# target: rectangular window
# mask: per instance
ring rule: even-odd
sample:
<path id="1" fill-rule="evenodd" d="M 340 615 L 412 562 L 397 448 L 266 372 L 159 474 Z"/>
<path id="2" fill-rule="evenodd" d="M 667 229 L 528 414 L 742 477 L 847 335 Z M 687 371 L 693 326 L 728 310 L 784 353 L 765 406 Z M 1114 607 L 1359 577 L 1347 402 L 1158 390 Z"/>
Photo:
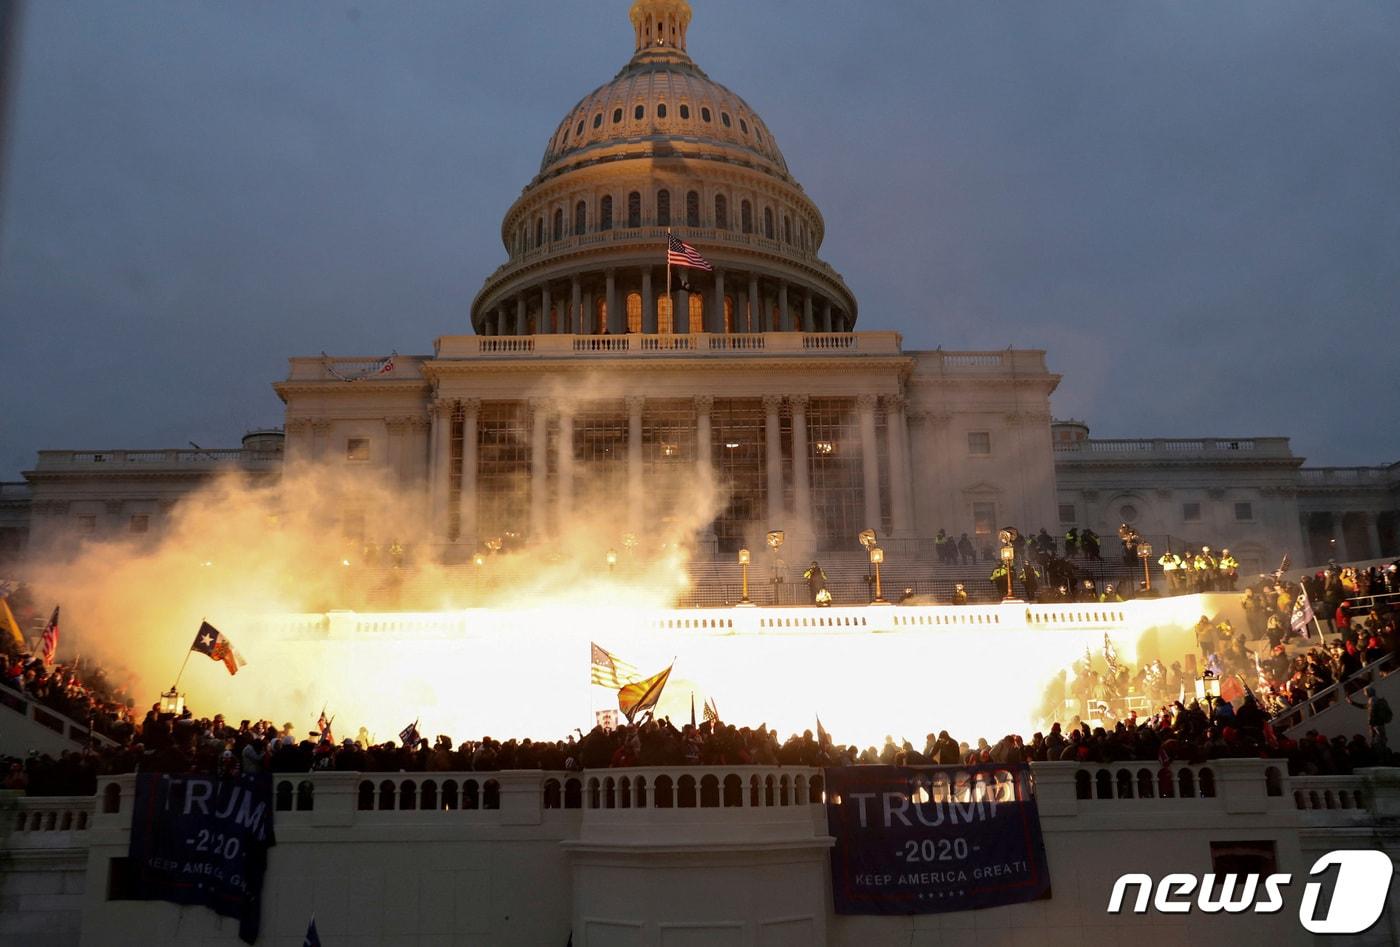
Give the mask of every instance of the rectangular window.
<path id="1" fill-rule="evenodd" d="M 1235 519 L 1238 521 L 1251 521 L 1253 518 L 1252 503 L 1248 502 L 1239 502 L 1234 505 L 1235 513 Z"/>
<path id="2" fill-rule="evenodd" d="M 1201 518 L 1201 507 L 1199 502 L 1192 502 L 1188 503 L 1184 503 L 1182 509 L 1182 517 L 1185 522 L 1198 522 Z"/>
<path id="3" fill-rule="evenodd" d="M 369 438 L 348 438 L 346 444 L 346 460 L 354 462 L 369 461 L 370 451 Z"/>
<path id="4" fill-rule="evenodd" d="M 996 508 L 994 503 L 988 502 L 975 502 L 972 506 L 974 529 L 975 534 L 980 537 L 992 535 L 996 530 Z"/>
<path id="5" fill-rule="evenodd" d="M 148 532 L 149 526 L 149 516 L 146 514 L 133 514 L 129 520 L 129 531 L 132 533 L 144 533 Z"/>
<path id="6" fill-rule="evenodd" d="M 988 455 L 991 453 L 990 432 L 969 432 L 967 436 L 969 454 L 974 455 Z"/>
<path id="7" fill-rule="evenodd" d="M 1074 504 L 1059 504 L 1059 517 L 1061 524 L 1072 524 L 1076 522 L 1076 509 Z"/>
<path id="8" fill-rule="evenodd" d="M 1266 876 L 1277 872 L 1276 842 L 1272 840 L 1251 840 L 1247 841 L 1210 841 L 1211 871 L 1220 877 L 1226 874 L 1246 875 L 1251 874 Z"/>
<path id="9" fill-rule="evenodd" d="M 95 533 L 96 529 L 96 515 L 81 515 L 77 517 L 77 527 L 80 532 L 87 533 Z"/>

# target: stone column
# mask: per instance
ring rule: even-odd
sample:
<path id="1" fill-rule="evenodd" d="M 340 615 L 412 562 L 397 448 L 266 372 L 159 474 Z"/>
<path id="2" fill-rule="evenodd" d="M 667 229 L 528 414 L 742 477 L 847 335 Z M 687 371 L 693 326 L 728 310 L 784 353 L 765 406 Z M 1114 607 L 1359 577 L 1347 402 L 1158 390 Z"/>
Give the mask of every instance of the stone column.
<path id="1" fill-rule="evenodd" d="M 721 333 L 725 332 L 724 319 L 724 300 L 725 296 L 724 281 L 724 272 L 717 267 L 713 272 L 714 287 L 712 295 L 713 303 L 706 317 L 706 332 Z"/>
<path id="2" fill-rule="evenodd" d="M 829 333 L 833 331 L 832 318 L 832 305 L 830 300 L 826 300 L 823 307 L 822 324 L 821 331 Z"/>
<path id="3" fill-rule="evenodd" d="M 810 481 L 810 465 L 806 411 L 809 399 L 808 395 L 796 395 L 788 398 L 792 416 L 792 454 L 795 513 L 798 527 L 804 535 L 812 535 L 812 511 Z"/>
<path id="4" fill-rule="evenodd" d="M 896 537 L 912 536 L 912 492 L 909 478 L 908 439 L 904 409 L 906 400 L 900 396 L 886 396 L 888 462 L 890 474 L 892 532 Z"/>
<path id="5" fill-rule="evenodd" d="M 531 418 L 531 496 L 530 519 L 530 543 L 539 543 L 545 538 L 547 526 L 546 498 L 547 494 L 547 436 L 548 402 L 542 399 L 532 399 L 529 403 Z"/>
<path id="6" fill-rule="evenodd" d="M 781 396 L 769 395 L 763 398 L 765 413 L 765 454 L 767 481 L 767 530 L 785 528 L 782 522 L 784 516 L 780 410 L 782 402 Z"/>
<path id="7" fill-rule="evenodd" d="M 778 294 L 778 311 L 779 324 L 776 328 L 780 331 L 787 331 L 793 328 L 789 310 L 788 285 L 786 281 L 779 281 Z"/>
<path id="8" fill-rule="evenodd" d="M 707 486 L 713 478 L 711 413 L 713 405 L 713 397 L 709 395 L 695 396 L 693 401 L 696 415 L 696 459 L 697 473 L 701 483 Z"/>
<path id="9" fill-rule="evenodd" d="M 673 326 L 672 331 L 677 334 L 687 334 L 690 330 L 689 307 L 689 293 L 684 289 L 677 289 L 675 296 L 675 302 L 673 312 Z"/>
<path id="10" fill-rule="evenodd" d="M 593 293 L 591 289 L 585 291 L 583 295 L 583 302 L 580 314 L 580 333 L 585 334 L 597 334 L 596 318 Z"/>
<path id="11" fill-rule="evenodd" d="M 750 323 L 746 331 L 755 333 L 765 331 L 765 321 L 762 315 L 758 292 L 758 282 L 756 274 L 751 273 L 749 278 L 748 297 Z"/>
<path id="12" fill-rule="evenodd" d="M 640 396 L 628 396 L 624 400 L 628 414 L 628 517 L 629 527 L 633 533 L 638 531 L 642 520 L 643 500 L 643 459 L 642 455 L 643 425 L 642 415 L 645 399 Z"/>
<path id="13" fill-rule="evenodd" d="M 813 301 L 812 295 L 809 291 L 803 293 L 803 305 L 802 330 L 805 334 L 815 332 Z"/>
<path id="14" fill-rule="evenodd" d="M 515 335 L 520 336 L 525 336 L 527 332 L 526 298 L 523 292 L 516 295 L 516 316 Z"/>
<path id="15" fill-rule="evenodd" d="M 645 334 L 656 335 L 658 330 L 658 324 L 655 294 L 652 285 L 652 270 L 651 266 L 644 266 L 641 272 L 642 322 L 642 332 Z"/>
<path id="16" fill-rule="evenodd" d="M 1368 558 L 1378 558 L 1382 557 L 1381 548 L 1381 542 L 1377 515 L 1373 513 L 1366 513 L 1365 517 L 1367 528 L 1367 535 L 1370 547 L 1370 553 Z"/>
<path id="17" fill-rule="evenodd" d="M 478 497 L 477 492 L 478 452 L 478 419 L 481 400 L 476 397 L 462 401 L 464 411 L 461 489 L 459 500 L 459 541 L 474 549 L 477 543 Z"/>
<path id="18" fill-rule="evenodd" d="M 562 535 L 571 520 L 573 504 L 574 455 L 573 436 L 573 406 L 562 402 L 559 407 L 559 430 L 557 440 L 557 458 L 556 467 L 557 485 L 556 508 L 557 532 Z"/>
<path id="19" fill-rule="evenodd" d="M 861 395 L 856 398 L 862 452 L 865 528 L 881 530 L 881 501 L 879 481 L 879 464 L 875 417 L 876 395 Z"/>
<path id="20" fill-rule="evenodd" d="M 570 313 L 565 327 L 566 331 L 577 333 L 582 332 L 582 314 L 581 309 L 582 305 L 581 286 L 579 278 L 576 274 L 571 280 Z"/>
<path id="21" fill-rule="evenodd" d="M 541 313 L 537 328 L 540 334 L 552 333 L 557 330 L 551 325 L 552 319 L 552 304 L 550 287 L 546 281 L 541 288 Z"/>
<path id="22" fill-rule="evenodd" d="M 625 332 L 625 320 L 619 324 L 616 300 L 616 279 L 614 270 L 610 269 L 606 271 L 605 280 L 606 327 L 609 334 L 617 334 Z"/>
<path id="23" fill-rule="evenodd" d="M 447 513 L 450 479 L 450 457 L 452 416 L 455 404 L 447 399 L 437 399 L 433 404 L 432 424 L 433 458 L 430 474 L 432 485 L 432 534 L 441 541 L 446 539 Z"/>

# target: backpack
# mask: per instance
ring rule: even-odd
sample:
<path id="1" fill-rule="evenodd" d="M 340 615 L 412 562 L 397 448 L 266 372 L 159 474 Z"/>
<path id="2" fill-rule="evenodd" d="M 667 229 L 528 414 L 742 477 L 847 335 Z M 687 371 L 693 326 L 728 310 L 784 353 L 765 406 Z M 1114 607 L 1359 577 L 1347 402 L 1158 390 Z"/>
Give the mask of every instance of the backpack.
<path id="1" fill-rule="evenodd" d="M 1375 724 L 1382 726 L 1386 725 L 1392 721 L 1393 715 L 1388 703 L 1384 698 L 1378 697 L 1374 699 L 1372 714 Z"/>

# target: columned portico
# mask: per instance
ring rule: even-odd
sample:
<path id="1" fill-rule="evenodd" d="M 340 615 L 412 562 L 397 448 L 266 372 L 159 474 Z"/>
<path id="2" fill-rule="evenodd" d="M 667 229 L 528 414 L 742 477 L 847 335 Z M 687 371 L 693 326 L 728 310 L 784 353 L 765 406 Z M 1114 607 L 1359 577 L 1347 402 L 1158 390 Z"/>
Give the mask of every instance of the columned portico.
<path id="1" fill-rule="evenodd" d="M 628 415 L 628 494 L 629 528 L 634 534 L 639 531 L 642 520 L 643 496 L 643 467 L 642 444 L 643 439 L 642 416 L 645 399 L 639 396 L 631 396 L 624 399 Z"/>
<path id="2" fill-rule="evenodd" d="M 792 419 L 792 455 L 795 516 L 799 528 L 805 534 L 813 530 L 807 423 L 806 412 L 809 399 L 805 394 L 789 397 Z"/>
<path id="3" fill-rule="evenodd" d="M 905 418 L 905 399 L 898 396 L 887 396 L 885 400 L 887 429 L 889 482 L 891 494 L 892 533 L 899 538 L 912 535 L 912 496 L 910 488 L 910 473 L 908 453 L 908 436 Z"/>
<path id="4" fill-rule="evenodd" d="M 573 513 L 574 478 L 574 406 L 566 402 L 559 402 L 556 469 L 557 482 L 556 499 L 556 514 L 557 528 L 561 533 L 570 521 Z"/>
<path id="5" fill-rule="evenodd" d="M 480 398 L 470 398 L 462 401 L 463 446 L 460 481 L 460 491 L 457 500 L 459 512 L 459 522 L 458 541 L 475 548 L 477 540 L 478 506 L 477 487 L 478 455 L 478 419 L 481 402 Z"/>
<path id="6" fill-rule="evenodd" d="M 768 529 L 782 528 L 784 516 L 780 410 L 782 405 L 782 396 L 768 395 L 763 398 L 765 413 L 765 453 L 767 506 Z"/>
<path id="7" fill-rule="evenodd" d="M 864 513 L 868 528 L 879 530 L 881 526 L 881 496 L 880 492 L 878 446 L 876 435 L 876 395 L 861 395 L 856 398 L 861 445 L 863 485 Z"/>
<path id="8" fill-rule="evenodd" d="M 449 526 L 447 512 L 450 466 L 449 462 L 452 418 L 454 403 L 447 399 L 438 399 L 433 402 L 431 420 L 431 443 L 432 457 L 430 485 L 433 533 L 439 540 L 446 540 Z"/>
<path id="9" fill-rule="evenodd" d="M 547 524 L 547 427 L 549 402 L 543 399 L 532 399 L 529 403 L 531 422 L 531 498 L 530 509 L 531 541 L 540 542 L 546 534 Z"/>

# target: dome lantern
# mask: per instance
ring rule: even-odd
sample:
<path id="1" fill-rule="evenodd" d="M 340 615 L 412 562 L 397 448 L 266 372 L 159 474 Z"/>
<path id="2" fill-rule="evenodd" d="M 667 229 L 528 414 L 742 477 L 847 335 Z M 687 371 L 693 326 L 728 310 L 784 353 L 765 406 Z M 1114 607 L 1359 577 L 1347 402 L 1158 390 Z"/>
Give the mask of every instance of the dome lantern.
<path id="1" fill-rule="evenodd" d="M 692 15 L 689 3 L 684 0 L 635 0 L 631 7 L 629 16 L 634 28 L 636 40 L 636 52 L 660 48 L 677 50 L 683 53 L 686 49 L 686 31 Z"/>

